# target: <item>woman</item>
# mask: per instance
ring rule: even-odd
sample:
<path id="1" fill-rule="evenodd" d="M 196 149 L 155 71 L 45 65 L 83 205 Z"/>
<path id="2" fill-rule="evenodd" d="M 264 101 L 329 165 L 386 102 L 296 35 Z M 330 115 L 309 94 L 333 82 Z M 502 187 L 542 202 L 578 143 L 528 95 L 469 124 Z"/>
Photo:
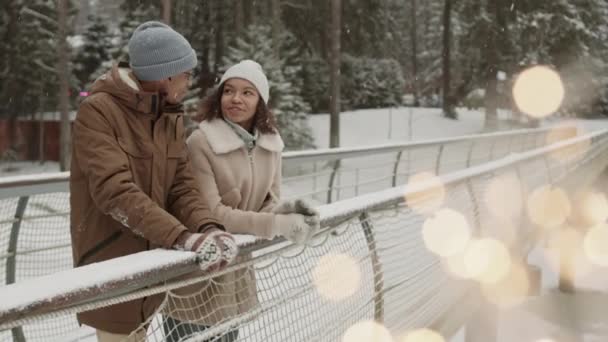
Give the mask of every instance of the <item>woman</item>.
<path id="1" fill-rule="evenodd" d="M 217 90 L 203 101 L 198 119 L 200 124 L 187 141 L 194 172 L 199 180 L 203 195 L 216 216 L 230 233 L 250 234 L 270 239 L 276 236 L 282 236 L 296 243 L 305 243 L 319 227 L 319 217 L 317 211 L 302 200 L 279 202 L 281 178 L 281 153 L 284 145 L 277 128 L 272 112 L 268 109 L 269 89 L 268 81 L 260 65 L 253 60 L 244 60 L 228 69 L 221 79 Z M 244 313 L 257 303 L 254 275 L 252 269 L 242 269 L 206 282 L 175 290 L 176 297 L 171 297 L 165 331 L 168 336 L 167 341 L 176 341 L 196 331 L 201 331 L 229 317 Z M 222 341 L 235 341 L 239 331 L 232 331 L 222 337 Z"/>

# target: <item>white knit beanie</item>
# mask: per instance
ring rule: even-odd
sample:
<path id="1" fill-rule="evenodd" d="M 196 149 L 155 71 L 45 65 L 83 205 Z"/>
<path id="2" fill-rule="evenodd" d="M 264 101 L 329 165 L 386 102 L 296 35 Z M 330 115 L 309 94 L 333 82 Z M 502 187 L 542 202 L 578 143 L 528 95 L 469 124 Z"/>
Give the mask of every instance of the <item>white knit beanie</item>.
<path id="1" fill-rule="evenodd" d="M 262 67 L 257 62 L 247 59 L 249 60 L 244 60 L 230 67 L 223 75 L 220 81 L 220 85 L 230 78 L 239 78 L 244 79 L 252 83 L 257 89 L 265 104 L 268 104 L 269 96 L 269 86 L 267 78 L 264 73 Z"/>
<path id="2" fill-rule="evenodd" d="M 128 46 L 131 68 L 138 79 L 145 81 L 156 81 L 168 78 L 190 70 L 196 67 L 197 63 L 197 59 L 196 54 L 187 40 L 180 34 L 167 25 L 163 23 L 155 21 L 148 21 L 138 26 L 132 35 L 129 41 Z"/>

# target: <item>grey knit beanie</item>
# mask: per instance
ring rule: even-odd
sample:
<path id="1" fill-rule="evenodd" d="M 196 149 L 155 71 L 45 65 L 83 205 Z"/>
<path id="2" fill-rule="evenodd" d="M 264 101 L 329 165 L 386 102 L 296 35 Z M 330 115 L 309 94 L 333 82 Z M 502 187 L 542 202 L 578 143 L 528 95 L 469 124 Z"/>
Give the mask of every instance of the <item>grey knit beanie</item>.
<path id="1" fill-rule="evenodd" d="M 180 34 L 165 24 L 155 21 L 148 21 L 138 26 L 133 33 L 129 41 L 128 46 L 130 61 L 130 66 L 137 78 L 144 81 L 157 81 L 171 77 L 192 69 L 197 66 L 197 59 L 196 54 L 187 40 Z"/>

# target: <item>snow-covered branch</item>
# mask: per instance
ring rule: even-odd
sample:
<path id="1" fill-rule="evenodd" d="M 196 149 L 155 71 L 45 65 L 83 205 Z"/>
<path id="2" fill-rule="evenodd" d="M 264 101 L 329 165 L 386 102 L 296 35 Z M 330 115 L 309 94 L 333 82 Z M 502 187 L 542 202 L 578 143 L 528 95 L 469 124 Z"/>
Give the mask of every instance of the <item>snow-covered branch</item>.
<path id="1" fill-rule="evenodd" d="M 57 70 L 54 68 L 45 64 L 41 59 L 38 58 L 34 60 L 34 63 L 40 67 L 44 70 L 55 74 L 57 73 Z"/>
<path id="2" fill-rule="evenodd" d="M 52 25 L 56 27 L 58 25 L 56 20 L 48 16 L 34 10 L 33 10 L 26 6 L 25 6 L 21 9 L 22 14 L 28 14 L 33 16 L 44 21 L 45 22 Z"/>

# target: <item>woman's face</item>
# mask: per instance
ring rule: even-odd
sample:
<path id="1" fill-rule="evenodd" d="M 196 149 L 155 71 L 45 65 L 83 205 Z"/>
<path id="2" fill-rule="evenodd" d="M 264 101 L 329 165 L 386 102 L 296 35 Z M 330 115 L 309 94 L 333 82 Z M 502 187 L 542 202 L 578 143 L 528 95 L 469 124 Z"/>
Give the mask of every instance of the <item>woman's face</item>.
<path id="1" fill-rule="evenodd" d="M 249 131 L 251 131 L 257 106 L 260 99 L 259 93 L 253 84 L 246 80 L 238 78 L 232 78 L 225 81 L 221 99 L 221 110 L 224 117 L 237 124 Z"/>

